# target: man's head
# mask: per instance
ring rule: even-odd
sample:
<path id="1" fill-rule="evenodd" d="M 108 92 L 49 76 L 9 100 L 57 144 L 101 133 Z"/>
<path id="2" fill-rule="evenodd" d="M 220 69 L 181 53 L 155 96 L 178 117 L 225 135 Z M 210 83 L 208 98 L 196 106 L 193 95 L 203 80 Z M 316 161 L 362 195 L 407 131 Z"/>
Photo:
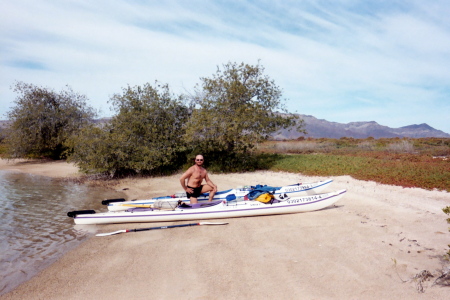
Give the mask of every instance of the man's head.
<path id="1" fill-rule="evenodd" d="M 203 165 L 204 159 L 202 155 L 197 155 L 195 159 L 195 164 L 200 166 Z"/>

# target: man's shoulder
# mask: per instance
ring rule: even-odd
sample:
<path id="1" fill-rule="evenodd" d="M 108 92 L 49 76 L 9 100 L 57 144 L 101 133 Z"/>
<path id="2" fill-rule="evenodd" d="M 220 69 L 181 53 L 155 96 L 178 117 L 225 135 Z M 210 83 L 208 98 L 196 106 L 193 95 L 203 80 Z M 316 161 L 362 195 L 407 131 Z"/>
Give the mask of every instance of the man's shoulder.
<path id="1" fill-rule="evenodd" d="M 198 166 L 194 165 L 190 167 L 190 170 L 194 171 L 193 172 L 197 171 L 204 172 L 202 171 L 206 172 L 206 169 L 204 167 L 200 166 Z"/>
<path id="2" fill-rule="evenodd" d="M 193 167 L 195 166 L 192 166 L 188 168 L 184 173 L 185 174 L 193 173 L 194 172 L 194 168 Z"/>

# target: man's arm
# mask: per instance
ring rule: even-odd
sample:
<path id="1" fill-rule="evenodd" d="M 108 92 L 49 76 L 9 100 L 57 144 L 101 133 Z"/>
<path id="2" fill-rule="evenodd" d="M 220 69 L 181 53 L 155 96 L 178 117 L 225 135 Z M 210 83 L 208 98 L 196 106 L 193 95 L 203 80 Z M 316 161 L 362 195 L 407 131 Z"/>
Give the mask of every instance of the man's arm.
<path id="1" fill-rule="evenodd" d="M 180 177 L 180 181 L 181 185 L 186 192 L 191 193 L 193 192 L 193 189 L 191 188 L 187 188 L 186 183 L 186 179 L 188 179 L 192 174 L 192 167 L 191 167 Z"/>

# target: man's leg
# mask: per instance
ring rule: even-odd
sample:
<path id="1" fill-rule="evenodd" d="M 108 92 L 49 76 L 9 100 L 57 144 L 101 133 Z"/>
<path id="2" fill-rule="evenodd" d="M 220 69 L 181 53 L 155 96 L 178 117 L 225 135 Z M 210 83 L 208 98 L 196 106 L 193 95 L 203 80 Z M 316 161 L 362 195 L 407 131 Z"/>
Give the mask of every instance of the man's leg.
<path id="1" fill-rule="evenodd" d="M 209 193 L 209 201 L 211 202 L 214 196 L 217 191 L 216 188 L 214 188 L 207 184 L 205 184 L 202 188 L 202 193 L 210 192 Z"/>
<path id="2" fill-rule="evenodd" d="M 198 197 L 201 193 L 201 186 L 195 188 L 188 186 L 187 187 L 192 189 L 193 190 L 192 193 L 187 193 L 187 198 L 188 196 L 190 200 L 190 204 L 197 204 L 198 202 Z"/>

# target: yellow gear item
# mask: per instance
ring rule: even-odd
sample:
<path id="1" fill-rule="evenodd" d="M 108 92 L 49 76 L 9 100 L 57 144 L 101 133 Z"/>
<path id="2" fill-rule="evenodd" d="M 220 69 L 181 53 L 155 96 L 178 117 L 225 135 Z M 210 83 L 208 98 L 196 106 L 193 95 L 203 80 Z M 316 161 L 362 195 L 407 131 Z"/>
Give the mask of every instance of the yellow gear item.
<path id="1" fill-rule="evenodd" d="M 274 197 L 273 195 L 269 193 L 264 193 L 266 194 L 262 194 L 255 199 L 255 200 L 260 202 L 267 203 L 271 201 Z"/>

